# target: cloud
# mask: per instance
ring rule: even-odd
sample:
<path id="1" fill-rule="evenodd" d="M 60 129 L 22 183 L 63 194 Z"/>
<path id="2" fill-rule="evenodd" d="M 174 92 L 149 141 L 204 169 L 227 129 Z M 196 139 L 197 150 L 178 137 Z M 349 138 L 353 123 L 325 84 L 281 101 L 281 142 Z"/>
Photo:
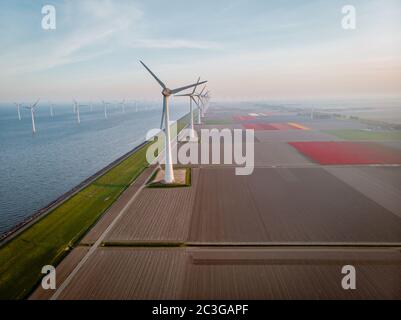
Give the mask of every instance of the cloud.
<path id="1" fill-rule="evenodd" d="M 78 62 L 89 60 L 112 51 L 112 41 L 131 28 L 142 18 L 143 13 L 133 5 L 132 1 L 93 0 L 79 1 L 75 0 L 66 2 L 56 7 L 57 13 L 57 29 L 53 31 L 43 31 L 39 39 L 22 44 L 18 44 L 6 53 L 0 56 L 0 65 L 3 75 L 14 75 L 47 70 L 56 67 Z"/>
<path id="2" fill-rule="evenodd" d="M 144 48 L 167 49 L 199 49 L 204 50 L 215 49 L 219 49 L 222 47 L 218 43 L 206 41 L 197 41 L 181 39 L 138 39 L 133 41 L 130 45 L 130 47 L 137 48 Z"/>

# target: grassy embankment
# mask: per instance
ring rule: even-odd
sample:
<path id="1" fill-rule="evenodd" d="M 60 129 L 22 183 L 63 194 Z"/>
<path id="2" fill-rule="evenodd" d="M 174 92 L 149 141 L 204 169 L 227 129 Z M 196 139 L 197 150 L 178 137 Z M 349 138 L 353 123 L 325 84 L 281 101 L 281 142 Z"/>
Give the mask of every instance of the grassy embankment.
<path id="1" fill-rule="evenodd" d="M 356 130 L 332 130 L 328 131 L 323 131 L 329 134 L 333 135 L 346 140 L 363 141 L 401 141 L 401 131 L 378 131 Z"/>
<path id="2" fill-rule="evenodd" d="M 42 276 L 41 270 L 44 265 L 56 265 L 71 251 L 73 247 L 122 193 L 148 166 L 146 159 L 146 150 L 152 143 L 148 143 L 136 152 L 101 176 L 52 211 L 13 239 L 0 248 L 0 299 L 23 299 L 31 292 L 39 282 Z M 185 116 L 178 121 L 178 133 L 188 124 L 189 117 Z"/>

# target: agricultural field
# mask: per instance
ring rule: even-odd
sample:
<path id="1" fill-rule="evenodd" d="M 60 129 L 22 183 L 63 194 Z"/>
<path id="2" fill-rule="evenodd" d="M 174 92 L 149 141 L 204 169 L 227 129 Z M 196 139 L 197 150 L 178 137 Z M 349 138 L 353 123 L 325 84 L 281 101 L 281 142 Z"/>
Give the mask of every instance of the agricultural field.
<path id="1" fill-rule="evenodd" d="M 400 173 L 401 149 L 386 145 L 395 141 L 350 141 L 324 131 L 325 128 L 358 130 L 364 126 L 353 121 L 319 119 L 314 121 L 289 113 L 260 116 L 262 110 L 255 110 L 259 116 L 216 108 L 208 115 L 207 120 L 235 119 L 229 124 L 201 124 L 197 129 L 232 129 L 256 125 L 254 148 L 254 171 L 249 176 L 236 176 L 234 165 L 214 163 L 191 165 L 192 177 L 190 186 L 186 188 L 130 188 L 113 205 L 58 268 L 65 286 L 57 295 L 57 299 L 285 299 L 309 298 L 314 299 L 372 298 L 385 297 L 399 300 L 400 294 L 394 285 L 394 279 L 399 279 L 401 255 L 395 248 L 401 244 Z M 354 292 L 346 292 L 336 284 L 340 267 L 350 262 L 363 272 L 357 280 L 362 289 Z M 37 288 L 31 299 L 48 299 L 53 295 Z M 147 181 L 143 176 L 151 176 L 149 171 L 136 181 Z M 220 157 L 224 150 L 224 141 L 220 142 Z M 75 274 L 72 278 L 66 280 L 66 274 Z"/>
<path id="2" fill-rule="evenodd" d="M 330 130 L 325 132 L 345 140 L 364 141 L 401 141 L 401 131 L 379 131 L 357 130 Z"/>
<path id="3" fill-rule="evenodd" d="M 316 162 L 323 165 L 351 165 L 388 164 L 392 165 L 397 164 L 401 164 L 401 154 L 396 150 L 376 143 L 368 142 L 290 142 L 289 144 L 295 148 L 301 153 Z"/>

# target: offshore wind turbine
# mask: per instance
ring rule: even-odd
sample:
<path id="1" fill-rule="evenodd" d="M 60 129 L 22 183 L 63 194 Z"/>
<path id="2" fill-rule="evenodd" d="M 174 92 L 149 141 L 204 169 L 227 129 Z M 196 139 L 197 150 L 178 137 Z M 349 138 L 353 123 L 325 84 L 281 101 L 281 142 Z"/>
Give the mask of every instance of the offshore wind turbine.
<path id="1" fill-rule="evenodd" d="M 50 101 L 50 115 L 53 119 L 54 115 L 54 111 L 53 106 L 54 106 Z"/>
<path id="2" fill-rule="evenodd" d="M 32 124 L 32 129 L 34 135 L 36 133 L 35 116 L 35 109 L 38 104 L 40 100 L 39 98 L 35 103 L 30 105 L 31 106 L 25 107 L 25 108 L 30 110 L 31 114 Z"/>
<path id="3" fill-rule="evenodd" d="M 20 110 L 21 104 L 19 103 L 15 103 L 16 107 L 17 107 L 17 111 L 18 117 L 21 122 L 22 119 Z"/>
<path id="4" fill-rule="evenodd" d="M 80 114 L 80 110 L 79 108 L 80 106 L 76 100 L 74 100 L 75 111 L 77 118 L 77 123 L 79 124 L 81 123 Z"/>
<path id="5" fill-rule="evenodd" d="M 104 115 L 106 121 L 108 119 L 107 106 L 109 103 L 106 102 L 102 100 L 102 101 L 104 108 Z"/>
<path id="6" fill-rule="evenodd" d="M 207 82 L 208 81 L 201 82 L 174 89 L 170 89 L 148 68 L 141 60 L 140 62 L 144 67 L 152 76 L 158 83 L 162 87 L 163 105 L 161 124 L 161 129 L 163 129 L 163 123 L 164 121 L 165 133 L 165 169 L 165 173 L 164 180 L 166 184 L 173 184 L 175 179 L 174 175 L 172 159 L 172 155 L 170 126 L 169 119 L 170 119 L 168 102 L 170 96 L 191 88 L 196 86 Z"/>
<path id="7" fill-rule="evenodd" d="M 192 92 L 192 93 L 180 95 L 178 95 L 176 96 L 183 97 L 189 97 L 190 107 L 190 118 L 191 124 L 190 122 L 191 127 L 190 134 L 190 139 L 194 139 L 195 138 L 194 129 L 194 119 L 193 108 L 193 104 L 191 103 L 195 102 L 196 103 L 195 99 L 196 95 L 195 92 L 198 85 L 200 81 L 200 77 L 199 76 L 197 84 L 194 88 Z"/>
<path id="8" fill-rule="evenodd" d="M 80 122 L 80 117 L 79 106 L 78 102 L 74 99 L 73 101 L 74 105 L 74 113 L 76 114 L 77 118 L 77 123 L 80 124 L 81 120 Z"/>
<path id="9" fill-rule="evenodd" d="M 125 113 L 126 104 L 125 101 L 127 100 L 124 99 L 120 104 L 122 108 L 122 113 L 126 114 Z"/>
<path id="10" fill-rule="evenodd" d="M 85 105 L 79 104 L 75 99 L 74 102 L 77 118 L 77 123 L 80 124 L 81 122 L 80 111 L 80 107 L 87 107 L 90 105 Z"/>

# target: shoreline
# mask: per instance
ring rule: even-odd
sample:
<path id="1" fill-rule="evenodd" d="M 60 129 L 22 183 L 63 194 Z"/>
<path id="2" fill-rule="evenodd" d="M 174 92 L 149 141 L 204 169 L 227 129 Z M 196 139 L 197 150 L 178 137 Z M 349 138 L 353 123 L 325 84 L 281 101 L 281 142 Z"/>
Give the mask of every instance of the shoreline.
<path id="1" fill-rule="evenodd" d="M 80 240 L 110 208 L 130 185 L 135 182 L 149 165 L 146 159 L 146 150 L 154 141 L 150 140 L 143 142 L 102 169 L 54 201 L 29 219 L 9 233 L 0 245 L 0 273 L 5 274 L 0 279 L 0 299 L 24 299 L 29 295 L 39 282 L 42 276 L 40 272 L 43 265 L 50 265 L 57 266 L 71 251 Z M 175 122 L 177 129 L 177 136 L 188 124 L 189 119 L 187 114 Z"/>
<path id="2" fill-rule="evenodd" d="M 22 232 L 34 224 L 39 221 L 53 211 L 53 210 L 78 193 L 97 179 L 129 157 L 150 142 L 144 141 L 133 149 L 126 153 L 95 173 L 90 176 L 77 185 L 43 207 L 37 210 L 32 214 L 16 225 L 4 233 L 0 235 L 0 248 Z"/>

